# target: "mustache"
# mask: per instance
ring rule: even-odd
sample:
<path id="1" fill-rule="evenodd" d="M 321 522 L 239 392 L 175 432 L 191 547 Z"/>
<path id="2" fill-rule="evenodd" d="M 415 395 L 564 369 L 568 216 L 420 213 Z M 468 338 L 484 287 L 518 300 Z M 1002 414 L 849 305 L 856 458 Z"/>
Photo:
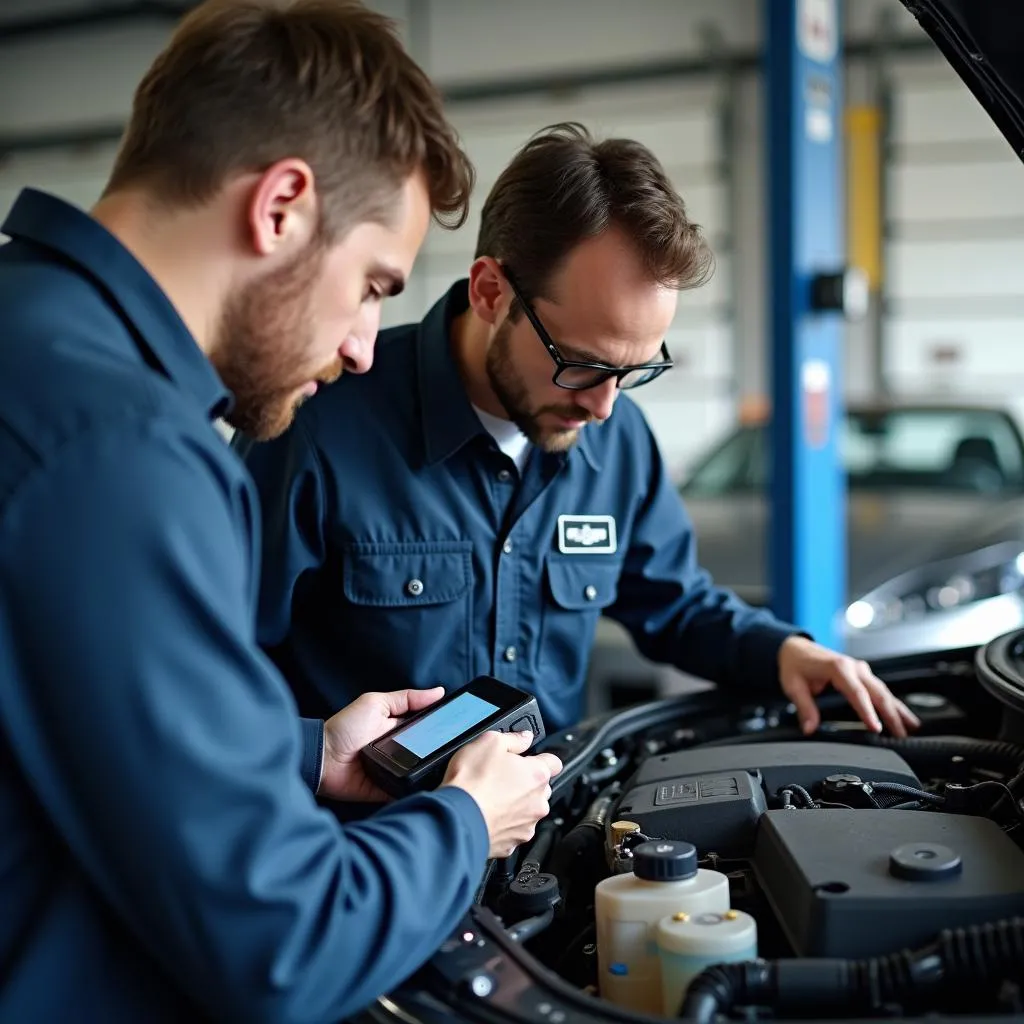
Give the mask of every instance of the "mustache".
<path id="1" fill-rule="evenodd" d="M 317 381 L 324 384 L 329 384 L 337 380 L 343 374 L 343 363 L 341 358 L 337 358 L 317 375 Z"/>
<path id="2" fill-rule="evenodd" d="M 578 406 L 567 407 L 553 406 L 543 406 L 538 413 L 550 413 L 565 419 L 587 423 L 591 422 L 592 416 L 588 411 Z"/>

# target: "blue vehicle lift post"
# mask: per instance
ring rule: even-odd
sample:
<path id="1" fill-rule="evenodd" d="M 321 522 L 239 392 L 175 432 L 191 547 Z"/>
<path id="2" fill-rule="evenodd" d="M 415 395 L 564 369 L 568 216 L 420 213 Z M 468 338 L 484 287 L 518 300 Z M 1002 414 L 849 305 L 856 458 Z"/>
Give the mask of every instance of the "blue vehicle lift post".
<path id="1" fill-rule="evenodd" d="M 838 434 L 842 405 L 842 313 L 836 306 L 844 254 L 844 214 L 841 144 L 843 126 L 841 0 L 762 0 L 765 14 L 768 166 L 768 287 L 771 364 L 769 580 L 773 610 L 829 646 L 841 647 L 836 615 L 845 607 L 846 566 L 845 479 L 838 457 Z"/>

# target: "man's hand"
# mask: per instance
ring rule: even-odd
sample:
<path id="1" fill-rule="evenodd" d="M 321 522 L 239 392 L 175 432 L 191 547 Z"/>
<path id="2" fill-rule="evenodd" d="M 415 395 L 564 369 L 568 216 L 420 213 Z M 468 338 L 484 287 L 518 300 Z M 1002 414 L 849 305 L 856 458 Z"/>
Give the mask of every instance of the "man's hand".
<path id="1" fill-rule="evenodd" d="M 486 823 L 490 840 L 489 858 L 507 857 L 517 846 L 533 837 L 537 822 L 549 814 L 550 779 L 562 770 L 561 760 L 549 752 L 523 757 L 533 740 L 533 734 L 528 732 L 507 734 L 487 732 L 462 748 L 452 759 L 442 785 L 456 786 L 468 792 L 479 806 Z"/>
<path id="2" fill-rule="evenodd" d="M 359 756 L 360 749 L 392 729 L 401 717 L 428 707 L 444 695 L 444 687 L 438 687 L 428 690 L 411 689 L 386 693 L 365 693 L 325 722 L 324 739 L 324 768 L 318 794 L 334 799 L 361 802 L 382 802 L 390 800 L 390 796 L 376 786 L 364 772 Z"/>
<path id="3" fill-rule="evenodd" d="M 899 737 L 906 737 L 908 728 L 915 729 L 921 722 L 903 702 L 896 698 L 885 684 L 873 674 L 868 664 L 833 651 L 802 637 L 790 637 L 781 646 L 778 657 L 782 692 L 794 703 L 804 734 L 815 732 L 820 723 L 820 714 L 814 699 L 830 684 L 844 696 L 863 722 L 876 733 L 881 731 L 883 721 L 891 733 Z"/>

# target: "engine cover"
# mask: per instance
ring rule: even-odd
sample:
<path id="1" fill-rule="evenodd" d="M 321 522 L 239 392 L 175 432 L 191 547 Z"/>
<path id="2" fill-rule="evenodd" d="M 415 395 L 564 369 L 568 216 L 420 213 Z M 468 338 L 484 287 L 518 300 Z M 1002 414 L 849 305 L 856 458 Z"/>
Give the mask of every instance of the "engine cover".
<path id="1" fill-rule="evenodd" d="M 646 759 L 625 786 L 614 816 L 637 822 L 643 832 L 654 837 L 689 841 L 703 854 L 713 851 L 723 857 L 746 857 L 753 848 L 758 820 L 780 788 L 794 784 L 814 792 L 825 777 L 836 774 L 852 774 L 866 781 L 896 782 L 919 788 L 921 784 L 905 761 L 891 750 L 840 743 L 814 742 L 740 744 L 694 749 Z"/>
<path id="2" fill-rule="evenodd" d="M 753 861 L 755 874 L 796 956 L 859 957 L 882 955 L 927 944 L 943 929 L 979 924 L 1024 913 L 1024 855 L 993 821 L 987 818 L 912 810 L 790 810 L 770 810 L 760 818 Z"/>

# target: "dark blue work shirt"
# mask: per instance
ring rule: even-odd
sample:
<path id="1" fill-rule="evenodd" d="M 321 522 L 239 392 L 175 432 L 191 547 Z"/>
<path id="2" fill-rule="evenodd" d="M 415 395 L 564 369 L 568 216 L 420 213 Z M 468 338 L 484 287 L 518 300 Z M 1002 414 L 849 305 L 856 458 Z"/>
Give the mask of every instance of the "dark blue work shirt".
<path id="1" fill-rule="evenodd" d="M 290 680 L 304 712 L 315 715 L 341 706 L 363 691 L 408 686 L 458 685 L 485 672 L 536 694 L 549 729 L 573 724 L 581 716 L 587 665 L 598 619 L 602 612 L 626 626 L 643 654 L 713 681 L 758 689 L 778 686 L 777 649 L 796 629 L 746 605 L 713 583 L 699 566 L 692 525 L 639 407 L 622 394 L 607 422 L 585 428 L 573 450 L 558 455 L 533 451 L 520 479 L 514 460 L 502 453 L 468 401 L 450 349 L 450 324 L 469 304 L 463 280 L 419 324 L 382 332 L 373 369 L 362 378 L 343 377 L 305 404 L 287 435 L 249 448 L 246 457 L 261 497 L 265 526 L 259 622 L 259 638 Z"/>
<path id="2" fill-rule="evenodd" d="M 13 238 L 0 252 L 0 1021 L 101 1021 L 105 1024 L 212 1019 L 303 1022 L 336 1022 L 396 984 L 437 948 L 469 906 L 487 858 L 487 830 L 473 798 L 457 788 L 412 798 L 347 828 L 317 803 L 302 774 L 303 734 L 288 687 L 255 642 L 259 504 L 243 465 L 212 425 L 230 398 L 167 298 L 131 254 L 90 217 L 55 199 L 29 190 L 20 197 L 1 230 Z"/>

